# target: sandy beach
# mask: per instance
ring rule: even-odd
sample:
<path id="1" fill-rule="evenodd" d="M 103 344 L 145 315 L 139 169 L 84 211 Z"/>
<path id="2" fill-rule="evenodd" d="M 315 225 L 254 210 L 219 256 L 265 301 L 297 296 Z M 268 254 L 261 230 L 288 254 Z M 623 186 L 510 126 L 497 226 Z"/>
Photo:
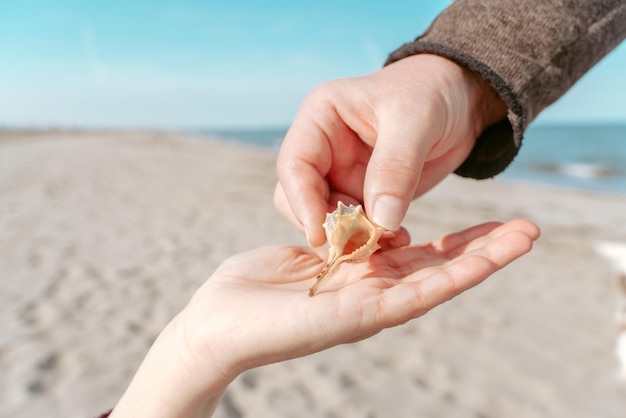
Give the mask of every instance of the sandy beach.
<path id="1" fill-rule="evenodd" d="M 304 238 L 273 209 L 272 197 L 275 180 L 275 150 L 160 132 L 6 132 L 0 134 L 0 418 L 90 418 L 114 406 L 155 337 L 220 263 L 230 255 L 269 244 L 304 245 Z M 626 410 L 626 383 L 618 378 L 618 363 L 614 351 L 618 329 L 614 315 L 620 300 L 614 266 L 594 250 L 594 241 L 626 242 L 626 196 L 572 190 L 495 180 L 477 182 L 453 177 L 412 205 L 405 224 L 416 244 L 485 221 L 527 218 L 539 224 L 543 234 L 531 253 L 468 292 L 418 319 L 356 344 L 340 346 L 323 353 L 246 372 L 230 386 L 215 416 L 219 418 L 256 417 L 428 417 L 519 418 L 552 417 L 623 417 Z"/>

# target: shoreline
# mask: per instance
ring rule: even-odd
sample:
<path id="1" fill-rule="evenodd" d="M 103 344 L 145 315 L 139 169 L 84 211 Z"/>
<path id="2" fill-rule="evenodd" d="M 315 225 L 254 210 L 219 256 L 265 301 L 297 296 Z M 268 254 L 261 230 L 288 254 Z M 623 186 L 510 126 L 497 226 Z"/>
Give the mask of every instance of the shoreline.
<path id="1" fill-rule="evenodd" d="M 539 163 L 543 169 L 529 169 L 525 156 L 527 152 L 536 152 L 535 138 L 530 138 L 532 145 L 522 150 L 519 157 L 503 172 L 496 176 L 494 180 L 525 184 L 531 186 L 546 186 L 569 190 L 590 191 L 615 195 L 626 195 L 626 178 L 622 169 L 614 173 L 597 173 L 592 170 L 610 169 L 597 162 L 571 161 L 551 162 L 549 171 Z M 73 128 L 0 128 L 0 144 L 7 135 L 27 138 L 35 136 L 66 135 L 90 135 L 95 133 L 107 135 L 121 135 L 146 134 L 185 138 L 196 138 L 201 141 L 217 141 L 223 143 L 254 147 L 277 152 L 281 141 L 280 137 L 287 131 L 287 127 L 273 126 L 275 127 L 207 129 L 155 129 L 109 128 L 94 129 L 77 127 Z M 530 127 L 530 132 L 547 130 L 571 129 L 573 125 L 563 124 Z M 584 124 L 580 125 L 589 128 L 615 128 L 626 129 L 625 124 Z M 624 185 L 599 186 L 598 183 L 606 182 L 613 183 L 617 177 Z M 572 174 L 567 174 L 569 169 L 574 170 Z"/>

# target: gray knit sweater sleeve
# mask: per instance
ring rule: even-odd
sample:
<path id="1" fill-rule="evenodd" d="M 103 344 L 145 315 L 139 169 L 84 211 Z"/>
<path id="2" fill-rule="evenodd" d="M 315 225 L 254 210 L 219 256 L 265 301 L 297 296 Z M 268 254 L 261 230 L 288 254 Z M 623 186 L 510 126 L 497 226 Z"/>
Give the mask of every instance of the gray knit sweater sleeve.
<path id="1" fill-rule="evenodd" d="M 508 106 L 508 118 L 486 129 L 480 136 L 471 154 L 455 173 L 464 176 L 478 178 L 492 177 L 505 169 L 515 156 L 520 147 L 523 134 L 528 125 L 541 111 L 561 97 L 578 79 L 626 37 L 626 0 L 456 0 L 440 14 L 423 35 L 390 54 L 387 64 L 417 53 L 433 53 L 447 57 L 479 74 L 491 84 Z"/>

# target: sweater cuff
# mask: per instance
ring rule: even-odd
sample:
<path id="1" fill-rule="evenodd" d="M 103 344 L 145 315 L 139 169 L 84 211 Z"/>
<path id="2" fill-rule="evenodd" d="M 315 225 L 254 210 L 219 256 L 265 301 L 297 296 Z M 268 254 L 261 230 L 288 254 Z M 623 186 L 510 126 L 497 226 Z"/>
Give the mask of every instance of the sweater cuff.
<path id="1" fill-rule="evenodd" d="M 487 65 L 457 50 L 438 43 L 418 41 L 406 44 L 390 54 L 385 66 L 409 56 L 424 53 L 430 53 L 445 57 L 478 74 L 487 81 L 502 99 L 508 107 L 507 118 L 487 127 L 477 139 L 474 147 L 469 156 L 455 172 L 459 176 L 483 179 L 492 177 L 503 171 L 512 161 L 517 154 L 522 140 L 524 129 L 522 106 L 510 86 Z"/>

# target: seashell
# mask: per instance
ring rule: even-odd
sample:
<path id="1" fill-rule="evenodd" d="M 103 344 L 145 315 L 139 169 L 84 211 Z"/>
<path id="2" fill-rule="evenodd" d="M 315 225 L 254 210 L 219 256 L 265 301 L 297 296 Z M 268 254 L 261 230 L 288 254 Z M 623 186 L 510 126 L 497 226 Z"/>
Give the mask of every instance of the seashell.
<path id="1" fill-rule="evenodd" d="M 327 214 L 323 225 L 329 247 L 329 255 L 326 265 L 316 277 L 312 286 L 309 290 L 309 296 L 314 296 L 321 282 L 333 272 L 343 262 L 360 262 L 368 260 L 371 255 L 380 248 L 378 241 L 385 231 L 384 229 L 375 225 L 368 220 L 361 205 L 346 205 L 339 200 L 336 210 Z"/>

